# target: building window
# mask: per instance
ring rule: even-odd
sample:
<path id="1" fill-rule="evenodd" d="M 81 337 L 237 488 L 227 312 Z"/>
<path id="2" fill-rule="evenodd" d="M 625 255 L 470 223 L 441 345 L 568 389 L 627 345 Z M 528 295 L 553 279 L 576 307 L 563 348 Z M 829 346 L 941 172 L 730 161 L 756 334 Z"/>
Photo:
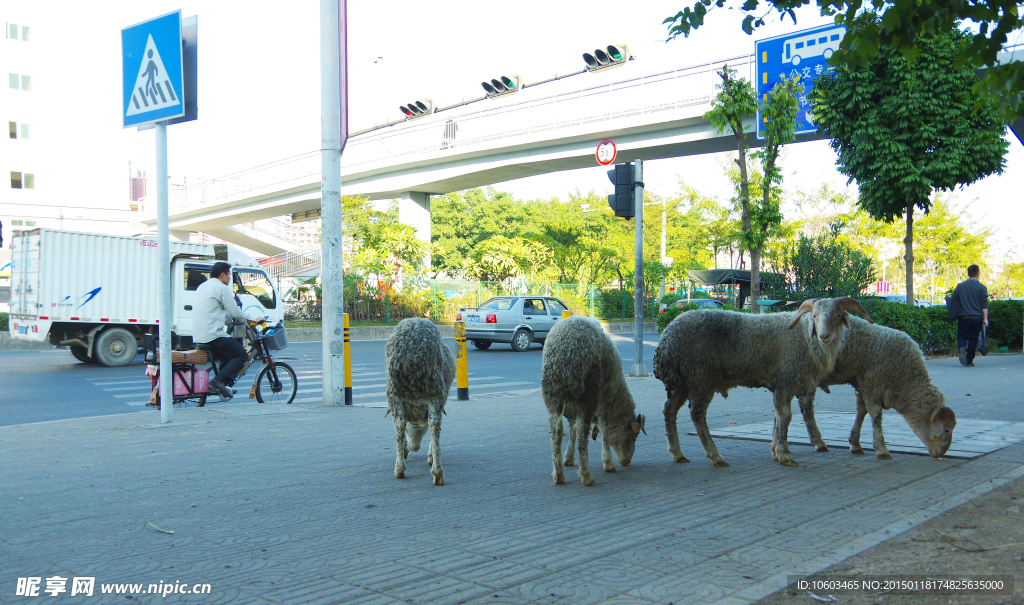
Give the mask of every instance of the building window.
<path id="1" fill-rule="evenodd" d="M 17 122 L 9 122 L 9 131 L 11 139 L 17 139 Z"/>
<path id="2" fill-rule="evenodd" d="M 10 73 L 9 76 L 9 87 L 16 90 L 20 88 L 20 77 L 18 74 Z"/>
<path id="3" fill-rule="evenodd" d="M 32 227 L 36 226 L 36 221 L 18 220 L 11 220 L 12 226 L 25 226 Z"/>
<path id="4" fill-rule="evenodd" d="M 24 175 L 24 189 L 34 189 L 34 174 L 26 173 Z"/>
<path id="5" fill-rule="evenodd" d="M 11 189 L 22 189 L 22 172 L 17 172 L 11 171 Z"/>
<path id="6" fill-rule="evenodd" d="M 29 139 L 29 125 L 25 123 L 21 123 L 21 138 L 24 139 Z"/>
<path id="7" fill-rule="evenodd" d="M 21 78 L 22 90 L 29 91 L 31 90 L 31 76 L 27 75 L 22 75 Z"/>
<path id="8" fill-rule="evenodd" d="M 27 26 L 22 26 L 22 40 L 26 42 L 30 41 L 29 31 L 30 31 L 29 27 Z"/>
<path id="9" fill-rule="evenodd" d="M 8 37 L 11 39 L 18 40 L 18 26 L 15 24 L 9 24 L 9 28 Z"/>

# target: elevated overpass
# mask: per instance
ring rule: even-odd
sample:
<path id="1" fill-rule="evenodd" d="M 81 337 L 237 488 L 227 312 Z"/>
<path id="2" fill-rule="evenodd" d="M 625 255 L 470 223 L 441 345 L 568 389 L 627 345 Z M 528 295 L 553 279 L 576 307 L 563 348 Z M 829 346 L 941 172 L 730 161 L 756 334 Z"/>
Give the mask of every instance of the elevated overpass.
<path id="1" fill-rule="evenodd" d="M 416 227 L 420 237 L 430 240 L 430 196 L 542 174 L 595 166 L 594 149 L 603 137 L 616 140 L 619 161 L 650 160 L 726 151 L 736 148 L 731 132 L 720 136 L 704 118 L 715 92 L 716 72 L 727 64 L 752 82 L 755 74 L 754 55 L 743 55 L 650 75 L 627 77 L 610 83 L 591 85 L 567 92 L 521 100 L 512 97 L 457 109 L 376 129 L 349 137 L 341 162 L 342 195 L 362 195 L 374 200 L 399 199 L 400 220 Z M 277 254 L 281 247 L 259 241 L 259 234 L 239 232 L 235 224 L 289 214 L 295 222 L 320 217 L 321 160 L 318 150 L 221 177 L 202 181 L 170 193 L 171 232 L 203 231 L 267 254 Z M 1024 50 L 1004 53 L 1000 62 L 1024 59 Z M 1024 135 L 1024 119 L 1011 126 L 1019 139 Z M 800 135 L 797 142 L 823 139 L 823 135 Z M 757 147 L 751 119 L 747 144 Z"/>

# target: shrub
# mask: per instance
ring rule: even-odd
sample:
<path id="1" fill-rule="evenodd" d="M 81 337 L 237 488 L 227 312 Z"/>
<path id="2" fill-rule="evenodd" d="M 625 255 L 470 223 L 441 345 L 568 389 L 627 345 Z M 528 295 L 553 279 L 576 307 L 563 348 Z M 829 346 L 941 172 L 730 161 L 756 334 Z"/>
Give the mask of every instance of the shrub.
<path id="1" fill-rule="evenodd" d="M 6 332 L 9 331 L 9 313 L 0 313 L 0 331 Z"/>
<path id="2" fill-rule="evenodd" d="M 901 303 L 884 301 L 876 299 L 862 300 L 874 323 L 905 332 L 914 339 L 926 354 L 951 352 L 956 350 L 956 324 L 947 321 L 947 309 L 943 306 L 919 308 Z"/>
<path id="3" fill-rule="evenodd" d="M 667 293 L 661 297 L 660 303 L 663 304 L 670 305 L 675 302 L 682 299 L 682 297 L 675 293 Z"/>
<path id="4" fill-rule="evenodd" d="M 989 325 L 987 335 L 992 342 L 989 348 L 993 350 L 998 346 L 1003 346 L 1016 348 L 1022 346 L 1022 340 L 1024 329 L 1024 301 L 1017 300 L 990 301 L 989 308 Z"/>

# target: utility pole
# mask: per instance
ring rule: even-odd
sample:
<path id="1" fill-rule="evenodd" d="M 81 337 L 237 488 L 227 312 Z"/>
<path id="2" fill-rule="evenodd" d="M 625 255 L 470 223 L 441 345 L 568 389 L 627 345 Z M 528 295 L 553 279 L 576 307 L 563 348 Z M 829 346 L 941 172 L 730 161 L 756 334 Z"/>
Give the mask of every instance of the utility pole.
<path id="1" fill-rule="evenodd" d="M 334 407 L 344 405 L 344 321 L 342 223 L 340 200 L 340 159 L 347 137 L 346 0 L 320 0 L 321 54 L 322 176 L 322 343 L 323 406 Z"/>
<path id="2" fill-rule="evenodd" d="M 644 298 L 643 237 L 643 194 L 644 190 L 642 160 L 637 159 L 634 164 L 634 178 L 635 214 L 634 218 L 635 230 L 635 271 L 634 294 L 634 315 L 635 325 L 634 332 L 635 338 L 634 361 L 629 376 L 644 377 L 648 376 L 643 354 L 643 320 Z"/>

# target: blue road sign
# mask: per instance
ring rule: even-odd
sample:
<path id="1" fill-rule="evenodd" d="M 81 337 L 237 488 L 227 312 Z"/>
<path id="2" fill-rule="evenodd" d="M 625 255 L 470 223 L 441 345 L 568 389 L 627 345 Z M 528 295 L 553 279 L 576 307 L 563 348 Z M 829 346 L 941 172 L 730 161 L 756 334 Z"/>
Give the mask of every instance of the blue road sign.
<path id="1" fill-rule="evenodd" d="M 183 97 L 181 16 L 179 10 L 166 15 L 122 29 L 123 93 L 123 127 L 129 127 L 158 122 L 185 115 L 185 105 Z"/>
<path id="2" fill-rule="evenodd" d="M 810 94 L 814 86 L 814 79 L 831 68 L 826 62 L 839 47 L 846 30 L 843 26 L 829 25 L 805 30 L 782 36 L 756 41 L 755 48 L 758 98 L 761 103 L 783 76 L 789 78 L 800 74 L 804 90 L 798 99 L 797 134 L 805 134 L 818 132 L 811 113 Z M 764 139 L 764 123 L 759 111 L 757 119 L 757 139 Z"/>

